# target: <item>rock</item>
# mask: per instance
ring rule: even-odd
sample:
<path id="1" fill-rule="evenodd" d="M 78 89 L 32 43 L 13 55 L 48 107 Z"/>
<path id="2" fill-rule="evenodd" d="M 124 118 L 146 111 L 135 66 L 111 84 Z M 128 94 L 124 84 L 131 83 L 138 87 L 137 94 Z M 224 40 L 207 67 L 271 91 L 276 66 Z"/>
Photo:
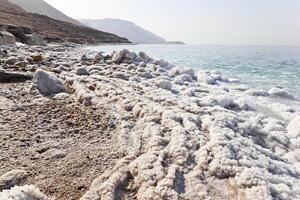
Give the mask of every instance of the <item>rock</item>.
<path id="1" fill-rule="evenodd" d="M 281 88 L 275 87 L 273 88 L 268 91 L 269 95 L 276 97 L 281 97 L 290 99 L 294 99 L 294 97 L 286 90 Z"/>
<path id="2" fill-rule="evenodd" d="M 19 185 L 23 183 L 26 180 L 27 174 L 24 170 L 13 170 L 3 174 L 0 178 L 0 191 L 4 190 L 9 189 L 17 185 Z"/>
<path id="3" fill-rule="evenodd" d="M 5 63 L 9 65 L 13 65 L 19 61 L 20 60 L 16 57 L 10 57 L 6 59 L 5 62 Z"/>
<path id="4" fill-rule="evenodd" d="M 126 53 L 125 56 L 125 58 L 130 60 L 134 60 L 137 56 L 134 52 L 129 52 L 131 53 Z"/>
<path id="5" fill-rule="evenodd" d="M 293 120 L 291 120 L 287 127 L 288 133 L 289 136 L 294 137 L 299 137 L 300 135 L 300 116 L 295 117 Z"/>
<path id="6" fill-rule="evenodd" d="M 104 60 L 104 57 L 100 51 L 99 54 L 98 52 L 94 58 L 94 63 L 100 63 L 100 61 Z"/>
<path id="7" fill-rule="evenodd" d="M 166 80 L 156 80 L 155 83 L 157 87 L 158 85 L 158 87 L 163 89 L 170 90 L 172 89 L 172 83 L 170 81 Z"/>
<path id="8" fill-rule="evenodd" d="M 28 45 L 46 46 L 47 44 L 47 43 L 40 35 L 33 33 L 31 34 L 25 34 L 24 37 L 25 41 L 24 42 Z"/>
<path id="9" fill-rule="evenodd" d="M 115 78 L 119 78 L 125 80 L 129 80 L 129 76 L 125 73 L 121 72 L 114 72 L 113 75 Z"/>
<path id="10" fill-rule="evenodd" d="M 76 75 L 81 75 L 79 76 L 84 75 L 90 75 L 90 74 L 86 68 L 85 67 L 81 67 L 76 70 Z"/>
<path id="11" fill-rule="evenodd" d="M 86 55 L 83 55 L 80 60 L 83 61 L 88 61 L 88 59 Z"/>
<path id="12" fill-rule="evenodd" d="M 36 87 L 42 95 L 47 96 L 67 91 L 63 83 L 55 76 L 54 75 L 42 70 L 37 70 L 35 75 L 34 78 L 34 83 Z"/>
<path id="13" fill-rule="evenodd" d="M 185 81 L 186 82 L 191 82 L 193 81 L 192 77 L 188 74 L 181 74 L 183 75 L 176 76 L 174 80 L 174 83 L 179 85 L 183 85 Z"/>
<path id="14" fill-rule="evenodd" d="M 31 80 L 32 78 L 33 77 L 29 74 L 16 73 L 12 72 L 8 72 L 4 70 L 0 70 L 0 82 L 6 83 L 13 82 L 24 82 L 28 80 Z"/>
<path id="15" fill-rule="evenodd" d="M 169 73 L 169 76 L 173 77 L 173 78 L 180 75 L 186 74 L 191 75 L 189 76 L 193 78 L 191 79 L 196 79 L 195 73 L 194 69 L 190 68 L 175 67 L 171 69 Z"/>
<path id="16" fill-rule="evenodd" d="M 154 60 L 152 58 L 147 55 L 147 54 L 143 52 L 139 52 L 138 55 L 141 59 L 142 58 L 141 60 L 148 62 Z"/>
<path id="17" fill-rule="evenodd" d="M 141 77 L 148 79 L 153 78 L 153 75 L 151 73 L 147 72 L 140 72 L 137 74 Z"/>
<path id="18" fill-rule="evenodd" d="M 1 31 L 0 29 L 0 46 L 3 45 L 15 45 L 16 41 L 14 35 L 6 31 Z"/>
<path id="19" fill-rule="evenodd" d="M 216 79 L 211 76 L 209 72 L 203 71 L 199 71 L 197 75 L 197 81 L 200 82 L 212 85 L 215 84 L 216 84 Z"/>
<path id="20" fill-rule="evenodd" d="M 118 52 L 115 52 L 112 57 L 112 61 L 116 63 L 120 63 L 123 59 L 125 56 L 125 55 L 130 54 L 129 50 L 125 49 L 122 50 Z"/>
<path id="21" fill-rule="evenodd" d="M 25 56 L 25 60 L 30 63 L 33 63 L 34 61 L 32 57 L 27 56 L 26 58 Z"/>
<path id="22" fill-rule="evenodd" d="M 167 69 L 171 69 L 172 68 L 168 62 L 162 59 L 161 60 L 157 60 L 153 62 L 155 63 L 153 64 L 158 65 L 163 68 Z"/>
<path id="23" fill-rule="evenodd" d="M 39 62 L 43 61 L 43 56 L 40 54 L 35 54 L 31 55 L 31 56 L 34 62 Z"/>

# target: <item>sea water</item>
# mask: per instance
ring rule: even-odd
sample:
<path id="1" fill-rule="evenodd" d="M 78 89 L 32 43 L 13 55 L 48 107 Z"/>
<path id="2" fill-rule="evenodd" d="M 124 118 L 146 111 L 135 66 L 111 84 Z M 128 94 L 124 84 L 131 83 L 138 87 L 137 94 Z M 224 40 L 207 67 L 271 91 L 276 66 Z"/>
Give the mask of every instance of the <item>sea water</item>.
<path id="1" fill-rule="evenodd" d="M 300 99 L 300 47 L 274 46 L 227 46 L 205 45 L 163 45 L 160 44 L 156 45 L 105 45 L 93 47 L 89 47 L 93 50 L 101 51 L 108 53 L 126 48 L 127 49 L 136 52 L 143 51 L 155 59 L 164 59 L 178 66 L 191 67 L 195 69 L 213 70 L 217 70 L 226 76 L 240 79 L 242 83 L 246 84 L 255 89 L 270 89 L 273 87 L 278 87 L 285 88 L 298 99 Z"/>

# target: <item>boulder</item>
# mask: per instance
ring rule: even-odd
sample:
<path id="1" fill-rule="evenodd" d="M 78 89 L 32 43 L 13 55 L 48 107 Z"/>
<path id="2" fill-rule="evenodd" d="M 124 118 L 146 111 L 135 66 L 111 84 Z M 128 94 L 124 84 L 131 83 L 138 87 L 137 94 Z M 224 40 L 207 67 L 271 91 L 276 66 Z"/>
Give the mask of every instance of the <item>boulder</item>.
<path id="1" fill-rule="evenodd" d="M 0 45 L 15 45 L 16 42 L 15 37 L 14 35 L 6 31 L 0 31 Z"/>
<path id="2" fill-rule="evenodd" d="M 294 137 L 299 137 L 300 135 L 300 116 L 298 116 L 296 117 L 290 121 L 287 127 L 288 133 L 289 136 Z"/>
<path id="3" fill-rule="evenodd" d="M 35 75 L 34 78 L 34 83 L 36 87 L 42 95 L 47 96 L 59 93 L 67 91 L 63 83 L 55 76 L 54 75 L 43 70 L 37 70 Z"/>
<path id="4" fill-rule="evenodd" d="M 9 189 L 17 185 L 21 184 L 25 181 L 27 177 L 27 173 L 23 170 L 13 170 L 3 174 L 0 178 L 0 191 Z"/>

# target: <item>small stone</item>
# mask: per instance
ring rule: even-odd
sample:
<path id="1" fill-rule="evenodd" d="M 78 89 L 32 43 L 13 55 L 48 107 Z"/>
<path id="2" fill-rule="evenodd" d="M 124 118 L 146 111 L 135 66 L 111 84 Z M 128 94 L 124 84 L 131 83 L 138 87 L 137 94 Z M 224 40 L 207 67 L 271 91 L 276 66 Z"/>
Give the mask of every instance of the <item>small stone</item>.
<path id="1" fill-rule="evenodd" d="M 94 58 L 94 63 L 98 63 L 103 60 L 104 60 L 104 57 L 100 51 L 99 54 L 98 52 Z"/>
<path id="2" fill-rule="evenodd" d="M 31 55 L 31 56 L 34 61 L 35 62 L 39 62 L 43 61 L 43 56 L 39 54 L 33 54 L 35 55 Z"/>
<path id="3" fill-rule="evenodd" d="M 5 63 L 9 65 L 13 65 L 17 63 L 19 60 L 17 57 L 10 57 L 6 59 L 5 62 Z"/>
<path id="4" fill-rule="evenodd" d="M 77 69 L 76 74 L 81 76 L 82 75 L 90 75 L 90 74 L 86 68 L 85 67 L 81 67 Z"/>
<path id="5" fill-rule="evenodd" d="M 172 89 L 172 83 L 170 81 L 166 80 L 156 80 L 156 82 L 155 83 L 157 87 L 158 85 L 158 87 L 163 89 L 170 90 Z"/>

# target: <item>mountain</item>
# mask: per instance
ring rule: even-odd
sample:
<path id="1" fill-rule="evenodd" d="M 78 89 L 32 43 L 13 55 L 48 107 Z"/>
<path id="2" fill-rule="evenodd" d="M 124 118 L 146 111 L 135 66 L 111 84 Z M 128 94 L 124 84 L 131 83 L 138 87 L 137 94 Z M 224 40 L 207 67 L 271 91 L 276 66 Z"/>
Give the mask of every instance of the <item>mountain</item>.
<path id="1" fill-rule="evenodd" d="M 81 23 L 67 16 L 66 15 L 50 5 L 43 0 L 9 0 L 10 2 L 19 6 L 28 12 L 33 13 L 44 15 L 48 16 L 48 17 L 62 21 L 69 22 L 78 25 L 82 25 Z"/>
<path id="2" fill-rule="evenodd" d="M 134 43 L 145 44 L 157 44 L 164 43 L 167 41 L 166 40 L 156 35 L 151 32 L 144 29 L 138 26 L 132 22 L 118 19 L 114 19 L 106 18 L 107 19 L 92 20 L 86 19 L 78 20 L 82 23 L 95 29 L 107 32 L 113 33 L 122 37 L 126 38 L 130 41 Z"/>
<path id="3" fill-rule="evenodd" d="M 10 10 L 16 11 L 19 12 L 26 12 L 24 9 L 17 5 L 12 3 L 7 0 L 0 0 L 0 6 L 5 9 Z"/>
<path id="4" fill-rule="evenodd" d="M 100 31 L 84 26 L 80 26 L 67 22 L 60 21 L 49 17 L 44 15 L 29 13 L 23 10 L 18 6 L 11 3 L 6 0 L 0 0 L 0 30 L 2 29 L 6 30 L 14 35 L 18 39 L 16 40 L 22 42 L 22 38 L 29 34 L 36 33 L 42 36 L 42 38 L 49 42 L 61 42 L 65 41 L 83 44 L 112 43 L 126 43 L 130 42 L 125 38 L 122 38 L 118 36 L 113 34 Z"/>

